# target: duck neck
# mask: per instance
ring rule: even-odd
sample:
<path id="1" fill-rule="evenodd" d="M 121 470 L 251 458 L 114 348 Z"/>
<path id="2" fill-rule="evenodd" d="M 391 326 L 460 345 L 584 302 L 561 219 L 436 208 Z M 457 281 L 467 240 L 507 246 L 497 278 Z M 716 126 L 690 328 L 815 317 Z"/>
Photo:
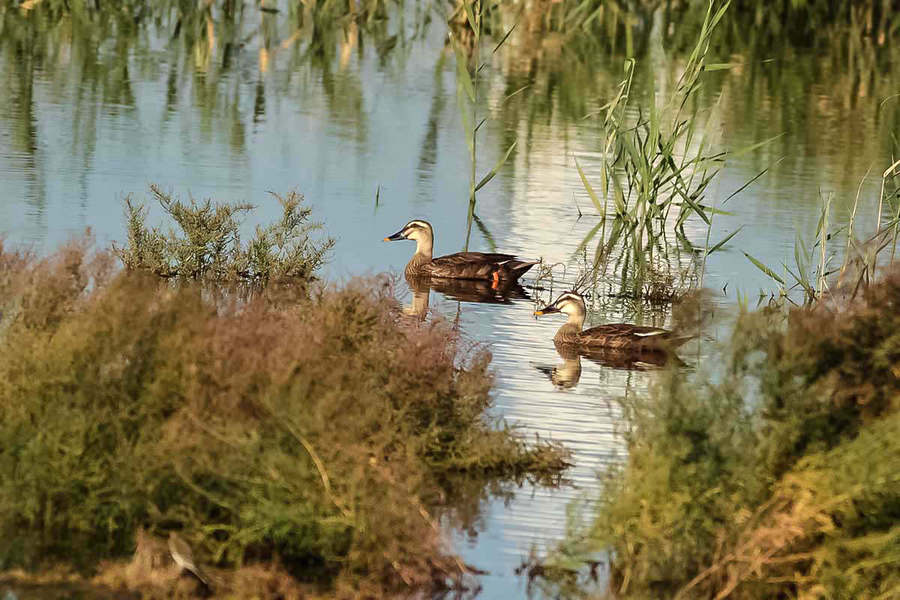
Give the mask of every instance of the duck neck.
<path id="1" fill-rule="evenodd" d="M 426 259 L 430 261 L 433 255 L 433 239 L 429 236 L 424 236 L 416 239 L 417 245 L 415 255 Z"/>
<path id="2" fill-rule="evenodd" d="M 585 315 L 583 312 L 568 314 L 568 319 L 565 325 L 578 331 L 579 332 L 582 330 L 585 319 Z"/>
<path id="3" fill-rule="evenodd" d="M 555 342 L 564 344 L 571 343 L 577 343 L 579 335 L 581 331 L 581 326 L 571 322 L 567 322 L 560 327 L 554 337 Z"/>

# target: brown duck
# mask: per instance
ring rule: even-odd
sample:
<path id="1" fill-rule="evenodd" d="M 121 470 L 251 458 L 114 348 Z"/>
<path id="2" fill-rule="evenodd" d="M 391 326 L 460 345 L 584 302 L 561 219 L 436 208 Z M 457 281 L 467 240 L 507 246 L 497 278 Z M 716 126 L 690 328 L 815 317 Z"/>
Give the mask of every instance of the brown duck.
<path id="1" fill-rule="evenodd" d="M 555 302 L 542 309 L 535 311 L 535 316 L 562 312 L 568 316 L 568 321 L 559 329 L 554 338 L 554 342 L 559 346 L 567 346 L 583 350 L 605 348 L 640 353 L 655 353 L 669 351 L 689 340 L 691 336 L 677 336 L 672 332 L 661 328 L 623 324 L 608 324 L 582 330 L 586 314 L 586 307 L 582 296 L 576 292 L 570 291 L 560 295 Z"/>
<path id="2" fill-rule="evenodd" d="M 410 277 L 419 277 L 426 276 L 440 278 L 480 280 L 492 281 L 496 283 L 517 280 L 535 264 L 540 261 L 522 261 L 513 255 L 497 253 L 463 252 L 432 258 L 434 236 L 432 227 L 428 222 L 421 220 L 412 220 L 396 233 L 383 239 L 384 241 L 413 240 L 417 242 L 416 252 L 405 268 L 405 276 Z"/>

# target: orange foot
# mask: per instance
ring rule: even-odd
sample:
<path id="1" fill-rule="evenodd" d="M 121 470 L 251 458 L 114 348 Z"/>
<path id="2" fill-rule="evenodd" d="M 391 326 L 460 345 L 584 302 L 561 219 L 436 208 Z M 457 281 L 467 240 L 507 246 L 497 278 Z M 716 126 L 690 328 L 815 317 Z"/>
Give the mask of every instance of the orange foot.
<path id="1" fill-rule="evenodd" d="M 492 275 L 493 282 L 492 283 L 492 289 L 496 290 L 499 288 L 500 280 L 500 275 L 499 271 L 494 271 Z"/>

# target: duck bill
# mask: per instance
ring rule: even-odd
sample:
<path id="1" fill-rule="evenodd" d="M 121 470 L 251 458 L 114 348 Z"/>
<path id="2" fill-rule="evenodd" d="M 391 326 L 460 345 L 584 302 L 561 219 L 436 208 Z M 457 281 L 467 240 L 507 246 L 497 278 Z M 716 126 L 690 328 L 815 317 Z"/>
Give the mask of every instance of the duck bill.
<path id="1" fill-rule="evenodd" d="M 390 241 L 396 241 L 408 239 L 403 235 L 403 230 L 401 230 L 390 236 L 384 238 L 383 241 L 387 242 Z"/>
<path id="2" fill-rule="evenodd" d="M 561 311 L 553 306 L 548 306 L 541 309 L 534 311 L 534 316 L 541 316 L 549 314 L 558 313 Z"/>

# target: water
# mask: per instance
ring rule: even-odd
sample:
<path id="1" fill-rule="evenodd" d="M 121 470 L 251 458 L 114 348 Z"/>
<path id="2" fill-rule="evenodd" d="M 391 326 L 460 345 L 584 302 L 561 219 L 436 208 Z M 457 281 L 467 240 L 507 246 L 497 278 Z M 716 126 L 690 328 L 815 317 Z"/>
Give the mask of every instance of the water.
<path id="1" fill-rule="evenodd" d="M 423 29 L 418 6 L 365 34 L 352 29 L 315 47 L 284 18 L 250 9 L 230 27 L 217 11 L 208 21 L 186 22 L 177 37 L 173 18 L 101 35 L 109 24 L 37 15 L 0 7 L 0 204 L 0 232 L 10 241 L 46 253 L 89 227 L 101 245 L 123 238 L 122 198 L 129 193 L 142 200 L 152 182 L 179 194 L 258 204 L 260 210 L 246 226 L 275 217 L 279 204 L 266 191 L 300 190 L 338 243 L 324 276 L 333 280 L 402 269 L 413 249 L 408 244 L 380 242 L 411 218 L 426 218 L 436 226 L 436 254 L 460 251 L 465 239 L 469 160 L 456 102 L 455 63 L 440 22 Z M 766 167 L 770 171 L 726 205 L 729 214 L 715 216 L 711 236 L 713 243 L 743 224 L 742 232 L 706 264 L 704 282 L 726 314 L 737 293 L 772 289 L 772 282 L 743 256 L 742 250 L 775 267 L 792 256 L 796 232 L 812 238 L 821 205 L 820 192 L 835 192 L 834 214 L 846 215 L 859 187 L 861 230 L 872 230 L 881 171 L 888 165 L 900 120 L 896 100 L 881 101 L 900 89 L 895 69 L 862 84 L 816 53 L 764 56 L 736 51 L 720 58 L 743 66 L 707 76 L 700 100 L 710 118 L 705 130 L 724 148 L 742 148 L 780 134 L 776 142 L 731 160 L 712 186 L 710 201 L 720 202 Z M 487 498 L 468 527 L 452 530 L 452 542 L 467 562 L 490 572 L 479 579 L 484 599 L 524 596 L 526 581 L 513 572 L 532 549 L 545 550 L 563 531 L 568 503 L 597 491 L 596 472 L 624 456 L 618 398 L 645 390 L 654 372 L 617 369 L 582 358 L 580 368 L 558 355 L 551 341 L 559 320 L 533 320 L 534 301 L 525 297 L 503 304 L 460 302 L 433 290 L 428 305 L 435 315 L 457 320 L 467 336 L 490 346 L 497 378 L 495 411 L 526 431 L 562 442 L 574 452 L 575 466 L 566 474 L 571 484 L 558 489 L 524 485 Z M 478 174 L 486 173 L 514 139 L 519 144 L 500 174 L 478 194 L 478 213 L 498 249 L 569 266 L 557 269 L 556 290 L 571 283 L 578 268 L 577 246 L 598 220 L 573 164 L 576 155 L 591 180 L 599 182 L 597 120 L 579 118 L 601 107 L 622 75 L 622 56 L 593 53 L 589 59 L 550 38 L 537 45 L 525 35 L 512 37 L 484 73 L 485 123 L 479 143 Z M 653 28 L 639 57 L 634 93 L 646 106 L 651 81 L 659 93 L 671 87 L 684 58 L 668 50 L 658 26 Z M 590 320 L 669 325 L 669 313 L 615 299 L 616 281 L 602 279 Z M 707 227 L 691 220 L 686 231 L 702 247 Z M 489 239 L 476 229 L 470 248 L 487 249 Z M 531 86 L 504 103 L 502 98 L 525 85 Z M 549 301 L 549 291 L 528 293 Z"/>

